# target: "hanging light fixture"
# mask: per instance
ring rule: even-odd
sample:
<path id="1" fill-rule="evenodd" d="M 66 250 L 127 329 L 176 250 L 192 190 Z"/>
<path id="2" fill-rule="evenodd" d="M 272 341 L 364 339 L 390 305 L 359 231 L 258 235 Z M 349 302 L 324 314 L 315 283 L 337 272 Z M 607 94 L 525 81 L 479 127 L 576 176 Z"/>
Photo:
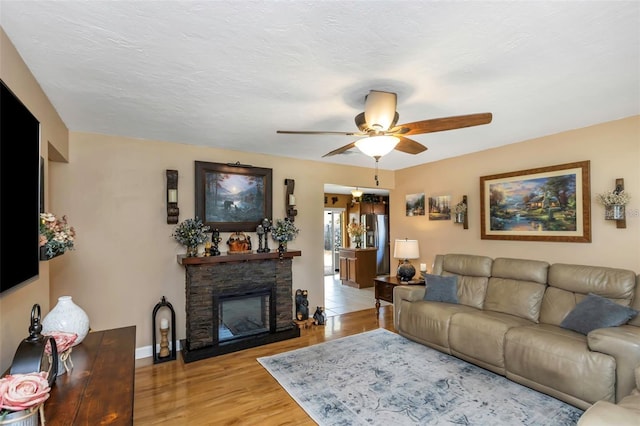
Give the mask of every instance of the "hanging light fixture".
<path id="1" fill-rule="evenodd" d="M 399 138 L 392 136 L 382 135 L 384 136 L 372 136 L 361 139 L 355 142 L 356 147 L 365 154 L 374 158 L 376 162 L 375 165 L 375 176 L 376 186 L 379 186 L 378 173 L 378 163 L 380 158 L 392 151 L 399 142 Z"/>
<path id="2" fill-rule="evenodd" d="M 365 154 L 374 158 L 377 160 L 392 151 L 400 140 L 394 136 L 373 136 L 363 138 L 355 142 L 356 147 Z"/>
<path id="3" fill-rule="evenodd" d="M 363 191 L 359 190 L 357 186 L 356 189 L 352 190 L 351 189 L 351 193 L 353 197 L 358 199 L 363 195 Z"/>

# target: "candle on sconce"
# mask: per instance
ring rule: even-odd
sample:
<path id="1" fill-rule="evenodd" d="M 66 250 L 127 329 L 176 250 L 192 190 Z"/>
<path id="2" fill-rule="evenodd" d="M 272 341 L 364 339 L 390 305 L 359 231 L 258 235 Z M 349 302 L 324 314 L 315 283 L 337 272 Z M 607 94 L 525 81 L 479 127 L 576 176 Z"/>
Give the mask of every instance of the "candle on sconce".
<path id="1" fill-rule="evenodd" d="M 424 263 L 420 263 L 420 271 L 422 272 L 426 272 L 427 270 L 427 265 Z"/>
<path id="2" fill-rule="evenodd" d="M 169 328 L 168 321 L 166 318 L 162 318 L 160 324 L 160 328 L 163 329 L 167 329 Z"/>
<path id="3" fill-rule="evenodd" d="M 177 189 L 169 189 L 168 192 L 168 202 L 173 203 L 177 203 Z"/>

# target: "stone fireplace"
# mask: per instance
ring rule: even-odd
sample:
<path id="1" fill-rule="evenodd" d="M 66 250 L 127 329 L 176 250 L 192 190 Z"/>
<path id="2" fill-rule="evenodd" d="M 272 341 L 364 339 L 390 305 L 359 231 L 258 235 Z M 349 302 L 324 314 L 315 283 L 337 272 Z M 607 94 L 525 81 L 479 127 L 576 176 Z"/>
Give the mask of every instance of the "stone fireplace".
<path id="1" fill-rule="evenodd" d="M 293 257 L 302 255 L 299 251 L 286 252 L 284 258 L 280 259 L 277 252 L 267 253 L 233 254 L 207 257 L 178 257 L 178 262 L 185 266 L 186 312 L 186 338 L 180 342 L 185 363 L 299 336 L 300 332 L 293 322 L 292 267 Z"/>

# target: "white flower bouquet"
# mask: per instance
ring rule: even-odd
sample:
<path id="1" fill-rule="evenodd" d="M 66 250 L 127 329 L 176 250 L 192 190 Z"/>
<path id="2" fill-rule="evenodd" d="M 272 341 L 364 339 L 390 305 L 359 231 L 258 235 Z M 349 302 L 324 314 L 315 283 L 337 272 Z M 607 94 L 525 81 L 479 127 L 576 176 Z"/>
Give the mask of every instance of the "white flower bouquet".
<path id="1" fill-rule="evenodd" d="M 188 219 L 177 225 L 172 235 L 177 242 L 189 248 L 197 247 L 199 244 L 203 244 L 208 238 L 206 233 L 210 230 L 210 226 L 204 225 L 200 219 L 196 218 L 194 219 Z"/>
<path id="2" fill-rule="evenodd" d="M 625 205 L 631 200 L 631 196 L 623 190 L 614 189 L 613 191 L 597 194 L 597 198 L 599 202 L 605 206 L 618 205 Z"/>
<path id="3" fill-rule="evenodd" d="M 463 213 L 465 213 L 467 209 L 467 205 L 465 203 L 461 202 L 459 203 L 457 203 L 454 207 L 454 213 L 458 214 Z"/>
<path id="4" fill-rule="evenodd" d="M 281 243 L 293 240 L 299 233 L 299 229 L 288 218 L 276 220 L 275 224 L 272 228 L 272 239 Z"/>

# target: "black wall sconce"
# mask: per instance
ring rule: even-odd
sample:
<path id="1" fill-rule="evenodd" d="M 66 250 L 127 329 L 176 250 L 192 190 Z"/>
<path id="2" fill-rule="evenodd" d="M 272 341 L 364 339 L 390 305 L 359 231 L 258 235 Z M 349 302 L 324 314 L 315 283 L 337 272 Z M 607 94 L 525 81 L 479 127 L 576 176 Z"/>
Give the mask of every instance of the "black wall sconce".
<path id="1" fill-rule="evenodd" d="M 165 296 L 162 296 L 161 301 L 153 308 L 152 321 L 153 327 L 152 336 L 154 356 L 154 364 L 174 360 L 176 359 L 176 350 L 175 311 L 171 304 L 166 300 Z M 170 322 L 166 317 L 161 318 L 159 326 L 157 323 L 157 313 L 162 308 L 166 308 L 170 311 L 171 317 Z M 170 328 L 171 330 L 171 349 L 169 347 L 168 333 Z M 158 329 L 160 334 L 159 351 L 158 348 L 157 333 Z"/>
<path id="2" fill-rule="evenodd" d="M 295 208 L 296 204 L 294 193 L 293 195 L 295 184 L 295 180 L 291 179 L 285 179 L 284 183 L 286 186 L 285 207 L 286 215 L 290 222 L 294 222 L 296 216 L 298 212 Z"/>
<path id="3" fill-rule="evenodd" d="M 166 170 L 167 184 L 167 224 L 177 224 L 178 222 L 179 211 L 178 204 L 178 170 Z"/>

